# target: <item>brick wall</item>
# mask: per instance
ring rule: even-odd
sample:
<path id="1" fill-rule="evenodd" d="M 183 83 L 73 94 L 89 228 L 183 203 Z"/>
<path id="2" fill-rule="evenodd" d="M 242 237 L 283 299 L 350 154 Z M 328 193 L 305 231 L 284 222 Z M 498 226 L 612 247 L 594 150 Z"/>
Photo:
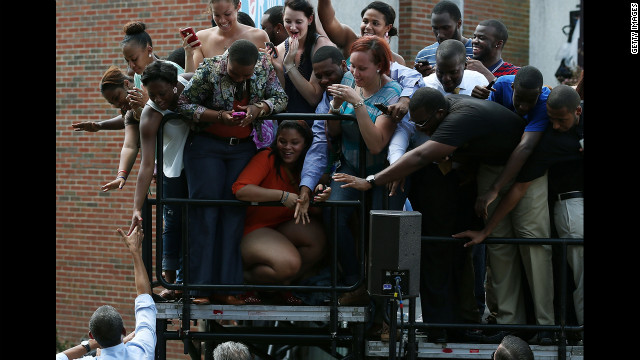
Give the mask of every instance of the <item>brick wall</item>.
<path id="1" fill-rule="evenodd" d="M 133 19 L 145 21 L 157 55 L 163 58 L 181 44 L 178 28 L 191 25 L 197 30 L 210 26 L 210 19 L 204 14 L 207 1 L 121 1 L 104 0 L 87 2 L 56 1 L 56 326 L 60 340 L 77 344 L 88 331 L 88 319 L 98 306 L 109 303 L 122 313 L 128 331 L 134 330 L 133 302 L 135 291 L 131 261 L 121 240 L 115 231 L 118 226 L 128 230 L 138 165 L 136 164 L 124 189 L 102 193 L 99 187 L 115 177 L 124 131 L 74 132 L 70 124 L 83 121 L 97 121 L 112 118 L 119 113 L 102 98 L 99 89 L 99 82 L 105 70 L 113 64 L 126 69 L 119 44 L 123 37 L 122 25 Z M 479 20 L 494 17 L 501 19 L 508 26 L 510 37 L 503 56 L 506 60 L 519 65 L 528 63 L 528 3 L 522 7 L 517 1 L 465 1 L 464 36 L 469 37 Z M 421 48 L 435 41 L 428 18 L 434 3 L 421 0 L 401 0 L 399 15 L 399 51 L 409 63 Z M 186 359 L 181 342 L 169 341 L 167 359 Z"/>
<path id="2" fill-rule="evenodd" d="M 119 114 L 102 97 L 99 90 L 99 82 L 105 70 L 112 65 L 127 69 L 119 45 L 124 36 L 123 25 L 132 20 L 143 20 L 153 41 L 155 54 L 163 58 L 182 43 L 177 29 L 189 25 L 198 30 L 210 26 L 210 21 L 205 14 L 207 1 L 81 1 L 56 1 L 56 326 L 60 340 L 77 344 L 88 331 L 88 319 L 96 308 L 103 304 L 109 304 L 117 308 L 123 316 L 127 330 L 132 331 L 135 326 L 133 303 L 135 292 L 132 263 L 124 245 L 115 231 L 117 227 L 128 229 L 131 220 L 131 210 L 138 164 L 134 168 L 124 189 L 106 193 L 100 192 L 100 186 L 115 178 L 124 134 L 123 130 L 92 133 L 73 131 L 71 124 L 83 121 L 97 121 L 111 118 Z M 188 359 L 180 342 L 170 341 L 168 345 L 168 359 Z"/>
<path id="3" fill-rule="evenodd" d="M 499 20 L 505 24 L 508 30 L 509 37 L 505 46 L 502 56 L 505 61 L 521 66 L 528 65 L 529 49 L 529 3 L 515 0 L 498 0 L 494 1 L 482 0 L 465 0 L 463 9 L 462 35 L 467 38 L 472 38 L 476 27 L 480 21 L 494 18 Z M 411 0 L 400 0 L 400 10 L 398 11 L 399 29 L 399 52 L 408 64 L 412 64 L 417 53 L 423 48 L 437 41 L 431 29 L 431 12 L 437 1 Z"/>

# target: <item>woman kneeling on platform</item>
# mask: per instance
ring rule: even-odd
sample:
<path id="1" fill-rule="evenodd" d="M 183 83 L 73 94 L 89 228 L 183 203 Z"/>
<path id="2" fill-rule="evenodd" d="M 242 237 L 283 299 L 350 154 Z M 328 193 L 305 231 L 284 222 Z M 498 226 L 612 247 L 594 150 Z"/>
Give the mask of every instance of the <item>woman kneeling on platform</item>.
<path id="1" fill-rule="evenodd" d="M 279 125 L 274 141 L 270 147 L 258 152 L 238 177 L 232 189 L 237 199 L 242 201 L 261 202 L 281 202 L 285 207 L 271 206 L 248 206 L 241 248 L 245 282 L 252 284 L 287 285 L 312 275 L 324 257 L 326 238 L 318 208 L 310 208 L 310 216 L 303 217 L 301 223 L 294 218 L 294 212 L 298 197 L 300 176 L 305 156 L 312 142 L 312 134 L 308 126 L 304 121 L 286 120 Z M 280 300 L 289 305 L 299 305 L 303 302 L 288 292 L 279 293 Z M 316 196 L 315 201 L 325 201 L 329 196 L 332 190 L 319 185 L 320 194 Z"/>

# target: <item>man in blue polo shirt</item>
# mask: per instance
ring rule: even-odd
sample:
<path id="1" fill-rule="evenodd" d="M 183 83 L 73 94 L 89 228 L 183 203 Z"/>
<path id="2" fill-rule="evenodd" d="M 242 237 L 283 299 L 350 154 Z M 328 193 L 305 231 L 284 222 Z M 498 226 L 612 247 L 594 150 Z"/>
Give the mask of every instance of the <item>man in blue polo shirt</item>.
<path id="1" fill-rule="evenodd" d="M 524 265 L 532 295 L 537 325 L 554 325 L 553 289 L 552 258 L 552 251 L 550 245 L 526 245 L 492 244 L 486 246 L 487 257 L 485 289 L 487 306 L 499 324 L 518 324 L 527 323 L 522 289 L 520 265 Z M 499 198 L 503 196 L 511 183 L 537 145 L 549 122 L 546 105 L 549 89 L 543 86 L 543 77 L 539 70 L 532 66 L 523 66 L 516 75 L 501 76 L 494 85 L 494 90 L 490 92 L 488 99 L 504 106 L 522 117 L 527 123 L 519 143 L 510 156 L 505 166 L 497 168 L 480 167 L 478 173 L 478 196 L 475 207 L 476 214 L 486 220 L 495 209 Z M 514 211 L 499 224 L 490 236 L 508 238 L 548 238 L 550 234 L 550 225 L 547 201 L 547 176 L 545 174 L 533 182 L 518 206 L 519 211 Z M 551 334 L 541 331 L 539 338 L 540 343 L 546 344 L 552 341 Z M 476 87 L 471 96 L 477 95 L 479 90 L 488 91 Z M 498 333 L 499 338 L 504 333 Z"/>

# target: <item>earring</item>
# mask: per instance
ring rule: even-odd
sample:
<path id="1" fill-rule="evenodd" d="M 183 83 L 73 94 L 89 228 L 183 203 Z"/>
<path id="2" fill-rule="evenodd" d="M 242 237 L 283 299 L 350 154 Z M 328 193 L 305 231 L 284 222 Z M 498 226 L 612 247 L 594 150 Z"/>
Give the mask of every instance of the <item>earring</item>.
<path id="1" fill-rule="evenodd" d="M 152 56 L 151 52 L 149 55 L 150 59 Z"/>
<path id="2" fill-rule="evenodd" d="M 379 69 L 376 70 L 378 74 L 380 71 Z"/>
<path id="3" fill-rule="evenodd" d="M 177 87 L 174 87 L 173 90 L 174 94 L 177 93 Z"/>

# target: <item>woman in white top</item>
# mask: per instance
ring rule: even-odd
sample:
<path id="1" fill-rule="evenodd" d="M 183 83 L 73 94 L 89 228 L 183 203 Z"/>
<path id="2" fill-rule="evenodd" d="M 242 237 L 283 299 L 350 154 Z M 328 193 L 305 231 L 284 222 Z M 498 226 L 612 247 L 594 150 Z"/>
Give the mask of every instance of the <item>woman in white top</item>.
<path id="1" fill-rule="evenodd" d="M 178 99 L 193 73 L 178 75 L 177 69 L 169 61 L 157 60 L 145 68 L 141 80 L 149 95 L 149 100 L 141 115 L 139 128 L 141 139 L 141 163 L 136 184 L 134 199 L 134 208 L 129 235 L 142 221 L 141 212 L 144 201 L 153 176 L 156 157 L 156 142 L 158 130 L 165 115 L 170 114 L 176 114 L 174 118 L 167 121 L 163 126 L 162 198 L 188 198 L 188 192 L 186 179 L 183 169 L 183 151 L 189 131 L 189 126 L 178 114 L 173 112 L 177 105 Z M 166 204 L 163 208 L 164 219 L 162 268 L 166 282 L 173 283 L 176 279 L 176 273 L 180 268 L 180 255 L 182 235 L 181 227 L 182 215 L 182 205 Z M 159 295 L 167 299 L 175 298 L 175 291 L 166 289 Z"/>
<path id="2" fill-rule="evenodd" d="M 139 144 L 139 123 L 142 110 L 149 98 L 147 93 L 141 81 L 141 76 L 146 66 L 156 60 L 150 35 L 145 31 L 146 25 L 139 21 L 133 21 L 126 24 L 123 28 L 125 35 L 121 43 L 123 55 L 130 69 L 134 71 L 134 83 L 129 85 L 126 98 L 132 111 L 124 117 L 124 124 L 125 134 L 117 175 L 114 180 L 102 186 L 101 191 L 105 192 L 118 188 L 123 188 L 134 164 L 137 156 Z M 179 74 L 184 72 L 183 68 L 174 62 L 168 62 L 177 69 Z M 103 79 L 102 85 L 112 69 L 110 68 Z M 111 102 L 109 98 L 105 95 L 106 99 Z"/>

